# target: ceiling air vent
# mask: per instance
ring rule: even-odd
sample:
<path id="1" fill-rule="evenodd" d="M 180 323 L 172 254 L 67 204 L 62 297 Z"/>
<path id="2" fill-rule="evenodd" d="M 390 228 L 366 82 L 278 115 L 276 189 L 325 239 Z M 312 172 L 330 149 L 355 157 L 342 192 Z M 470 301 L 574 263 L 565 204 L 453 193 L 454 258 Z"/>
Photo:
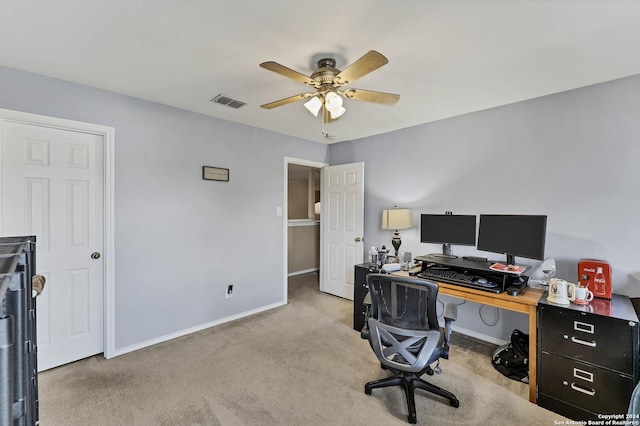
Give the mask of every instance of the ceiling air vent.
<path id="1" fill-rule="evenodd" d="M 246 105 L 246 103 L 231 98 L 225 95 L 221 94 L 218 95 L 211 99 L 211 103 L 212 102 L 224 105 L 233 108 L 238 109 L 245 105 Z"/>

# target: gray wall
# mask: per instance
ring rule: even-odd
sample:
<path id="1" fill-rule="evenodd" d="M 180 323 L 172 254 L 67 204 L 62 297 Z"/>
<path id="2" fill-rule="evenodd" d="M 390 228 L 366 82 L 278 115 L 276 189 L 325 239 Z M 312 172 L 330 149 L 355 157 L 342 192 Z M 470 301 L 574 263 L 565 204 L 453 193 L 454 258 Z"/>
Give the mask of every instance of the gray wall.
<path id="1" fill-rule="evenodd" d="M 284 203 L 284 156 L 320 162 L 326 162 L 327 146 L 306 141 L 141 100 L 45 77 L 0 67 L 0 108 L 111 126 L 115 127 L 115 251 L 116 255 L 115 298 L 116 321 L 115 338 L 117 350 L 283 301 L 284 276 L 284 227 L 286 216 L 276 216 L 276 208 Z M 225 183 L 200 180 L 202 165 L 230 168 L 230 183 Z M 234 284 L 233 298 L 224 299 L 224 290 L 228 284 Z M 241 115 L 250 111 L 237 110 Z"/>
<path id="2" fill-rule="evenodd" d="M 365 161 L 365 246 L 390 244 L 391 233 L 379 229 L 381 209 L 395 205 L 411 208 L 415 225 L 421 213 L 530 213 L 549 215 L 546 254 L 558 261 L 558 276 L 575 281 L 577 260 L 584 257 L 605 258 L 613 267 L 615 292 L 640 297 L 640 267 L 638 260 L 640 230 L 635 221 L 640 205 L 640 140 L 640 76 L 633 77 L 436 122 L 357 141 L 326 146 L 58 80 L 0 67 L 0 107 L 115 127 L 116 350 L 283 301 L 283 217 L 275 216 L 276 206 L 283 206 L 284 156 L 334 164 Z M 457 326 L 485 336 L 505 339 L 514 327 L 527 328 L 523 315 L 502 312 L 494 328 L 479 322 L 480 306 L 468 302 L 459 308 Z M 438 251 L 440 247 L 419 243 L 419 227 L 402 231 L 402 249 L 418 255 Z M 230 183 L 205 182 L 200 179 L 202 164 L 231 168 Z M 496 319 L 494 308 L 483 308 L 482 319 L 489 323 Z M 228 283 L 236 284 L 233 298 L 225 300 L 222 292 Z M 486 254 L 467 247 L 454 247 L 455 254 Z"/>
<path id="3" fill-rule="evenodd" d="M 440 246 L 419 243 L 419 217 L 421 213 L 443 213 L 448 210 L 458 214 L 503 213 L 548 215 L 546 255 L 557 259 L 558 276 L 575 282 L 577 278 L 577 261 L 581 258 L 595 258 L 607 260 L 612 266 L 615 292 L 636 297 L 640 296 L 640 227 L 637 220 L 640 209 L 640 75 L 465 115 L 356 141 L 335 144 L 330 147 L 330 164 L 365 161 L 365 226 L 366 246 L 390 244 L 391 233 L 380 229 L 381 210 L 395 205 L 411 208 L 415 228 L 402 231 L 402 251 L 410 251 L 415 255 L 441 251 Z M 459 308 L 460 316 L 456 326 L 505 340 L 514 326 L 528 328 L 521 314 L 501 312 L 501 321 L 494 327 L 485 326 L 479 319 L 479 305 L 467 303 Z M 472 254 L 492 257 L 491 253 L 460 246 L 453 249 L 457 255 Z M 495 319 L 495 309 L 485 308 L 481 315 L 488 323 Z M 535 263 L 518 257 L 520 263 Z"/>

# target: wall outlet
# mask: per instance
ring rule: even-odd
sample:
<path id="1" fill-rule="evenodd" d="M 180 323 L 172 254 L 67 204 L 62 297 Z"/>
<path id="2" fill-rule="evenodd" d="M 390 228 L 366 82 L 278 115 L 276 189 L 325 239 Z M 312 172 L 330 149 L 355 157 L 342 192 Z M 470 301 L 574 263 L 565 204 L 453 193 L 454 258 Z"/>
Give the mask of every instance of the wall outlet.
<path id="1" fill-rule="evenodd" d="M 225 298 L 230 298 L 232 297 L 233 289 L 233 285 L 228 285 L 227 290 L 226 288 Z"/>

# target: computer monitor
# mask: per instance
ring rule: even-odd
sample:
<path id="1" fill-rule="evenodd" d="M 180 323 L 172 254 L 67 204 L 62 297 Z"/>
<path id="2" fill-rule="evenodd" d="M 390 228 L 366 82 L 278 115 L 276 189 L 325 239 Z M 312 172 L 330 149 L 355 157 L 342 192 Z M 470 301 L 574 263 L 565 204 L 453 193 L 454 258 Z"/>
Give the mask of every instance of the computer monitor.
<path id="1" fill-rule="evenodd" d="M 453 257 L 451 246 L 458 245 L 475 246 L 476 242 L 476 215 L 431 214 L 421 214 L 421 222 L 420 235 L 422 243 L 431 243 L 442 244 L 442 256 Z"/>
<path id="2" fill-rule="evenodd" d="M 547 215 L 494 215 L 480 214 L 477 250 L 505 254 L 507 258 L 507 264 L 511 265 L 515 264 L 515 256 L 540 260 L 544 260 Z"/>

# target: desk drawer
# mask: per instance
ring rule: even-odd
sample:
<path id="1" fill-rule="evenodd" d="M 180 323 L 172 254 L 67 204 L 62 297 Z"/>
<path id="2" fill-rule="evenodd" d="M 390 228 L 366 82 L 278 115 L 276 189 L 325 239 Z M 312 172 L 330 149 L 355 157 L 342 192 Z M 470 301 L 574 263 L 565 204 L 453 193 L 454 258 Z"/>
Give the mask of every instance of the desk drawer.
<path id="1" fill-rule="evenodd" d="M 574 406 L 597 413 L 606 414 L 626 413 L 628 409 L 630 398 L 634 388 L 634 382 L 632 376 L 623 375 L 616 372 L 554 354 L 542 352 L 538 368 L 542 373 L 539 378 L 538 389 L 540 393 L 556 398 Z"/>
<path id="2" fill-rule="evenodd" d="M 598 365 L 605 366 L 609 369 L 633 375 L 636 371 L 633 364 L 634 342 L 634 336 L 637 332 L 638 323 L 563 309 L 558 309 L 545 306 L 541 306 L 539 310 L 540 350 L 559 354 L 582 361 Z"/>

